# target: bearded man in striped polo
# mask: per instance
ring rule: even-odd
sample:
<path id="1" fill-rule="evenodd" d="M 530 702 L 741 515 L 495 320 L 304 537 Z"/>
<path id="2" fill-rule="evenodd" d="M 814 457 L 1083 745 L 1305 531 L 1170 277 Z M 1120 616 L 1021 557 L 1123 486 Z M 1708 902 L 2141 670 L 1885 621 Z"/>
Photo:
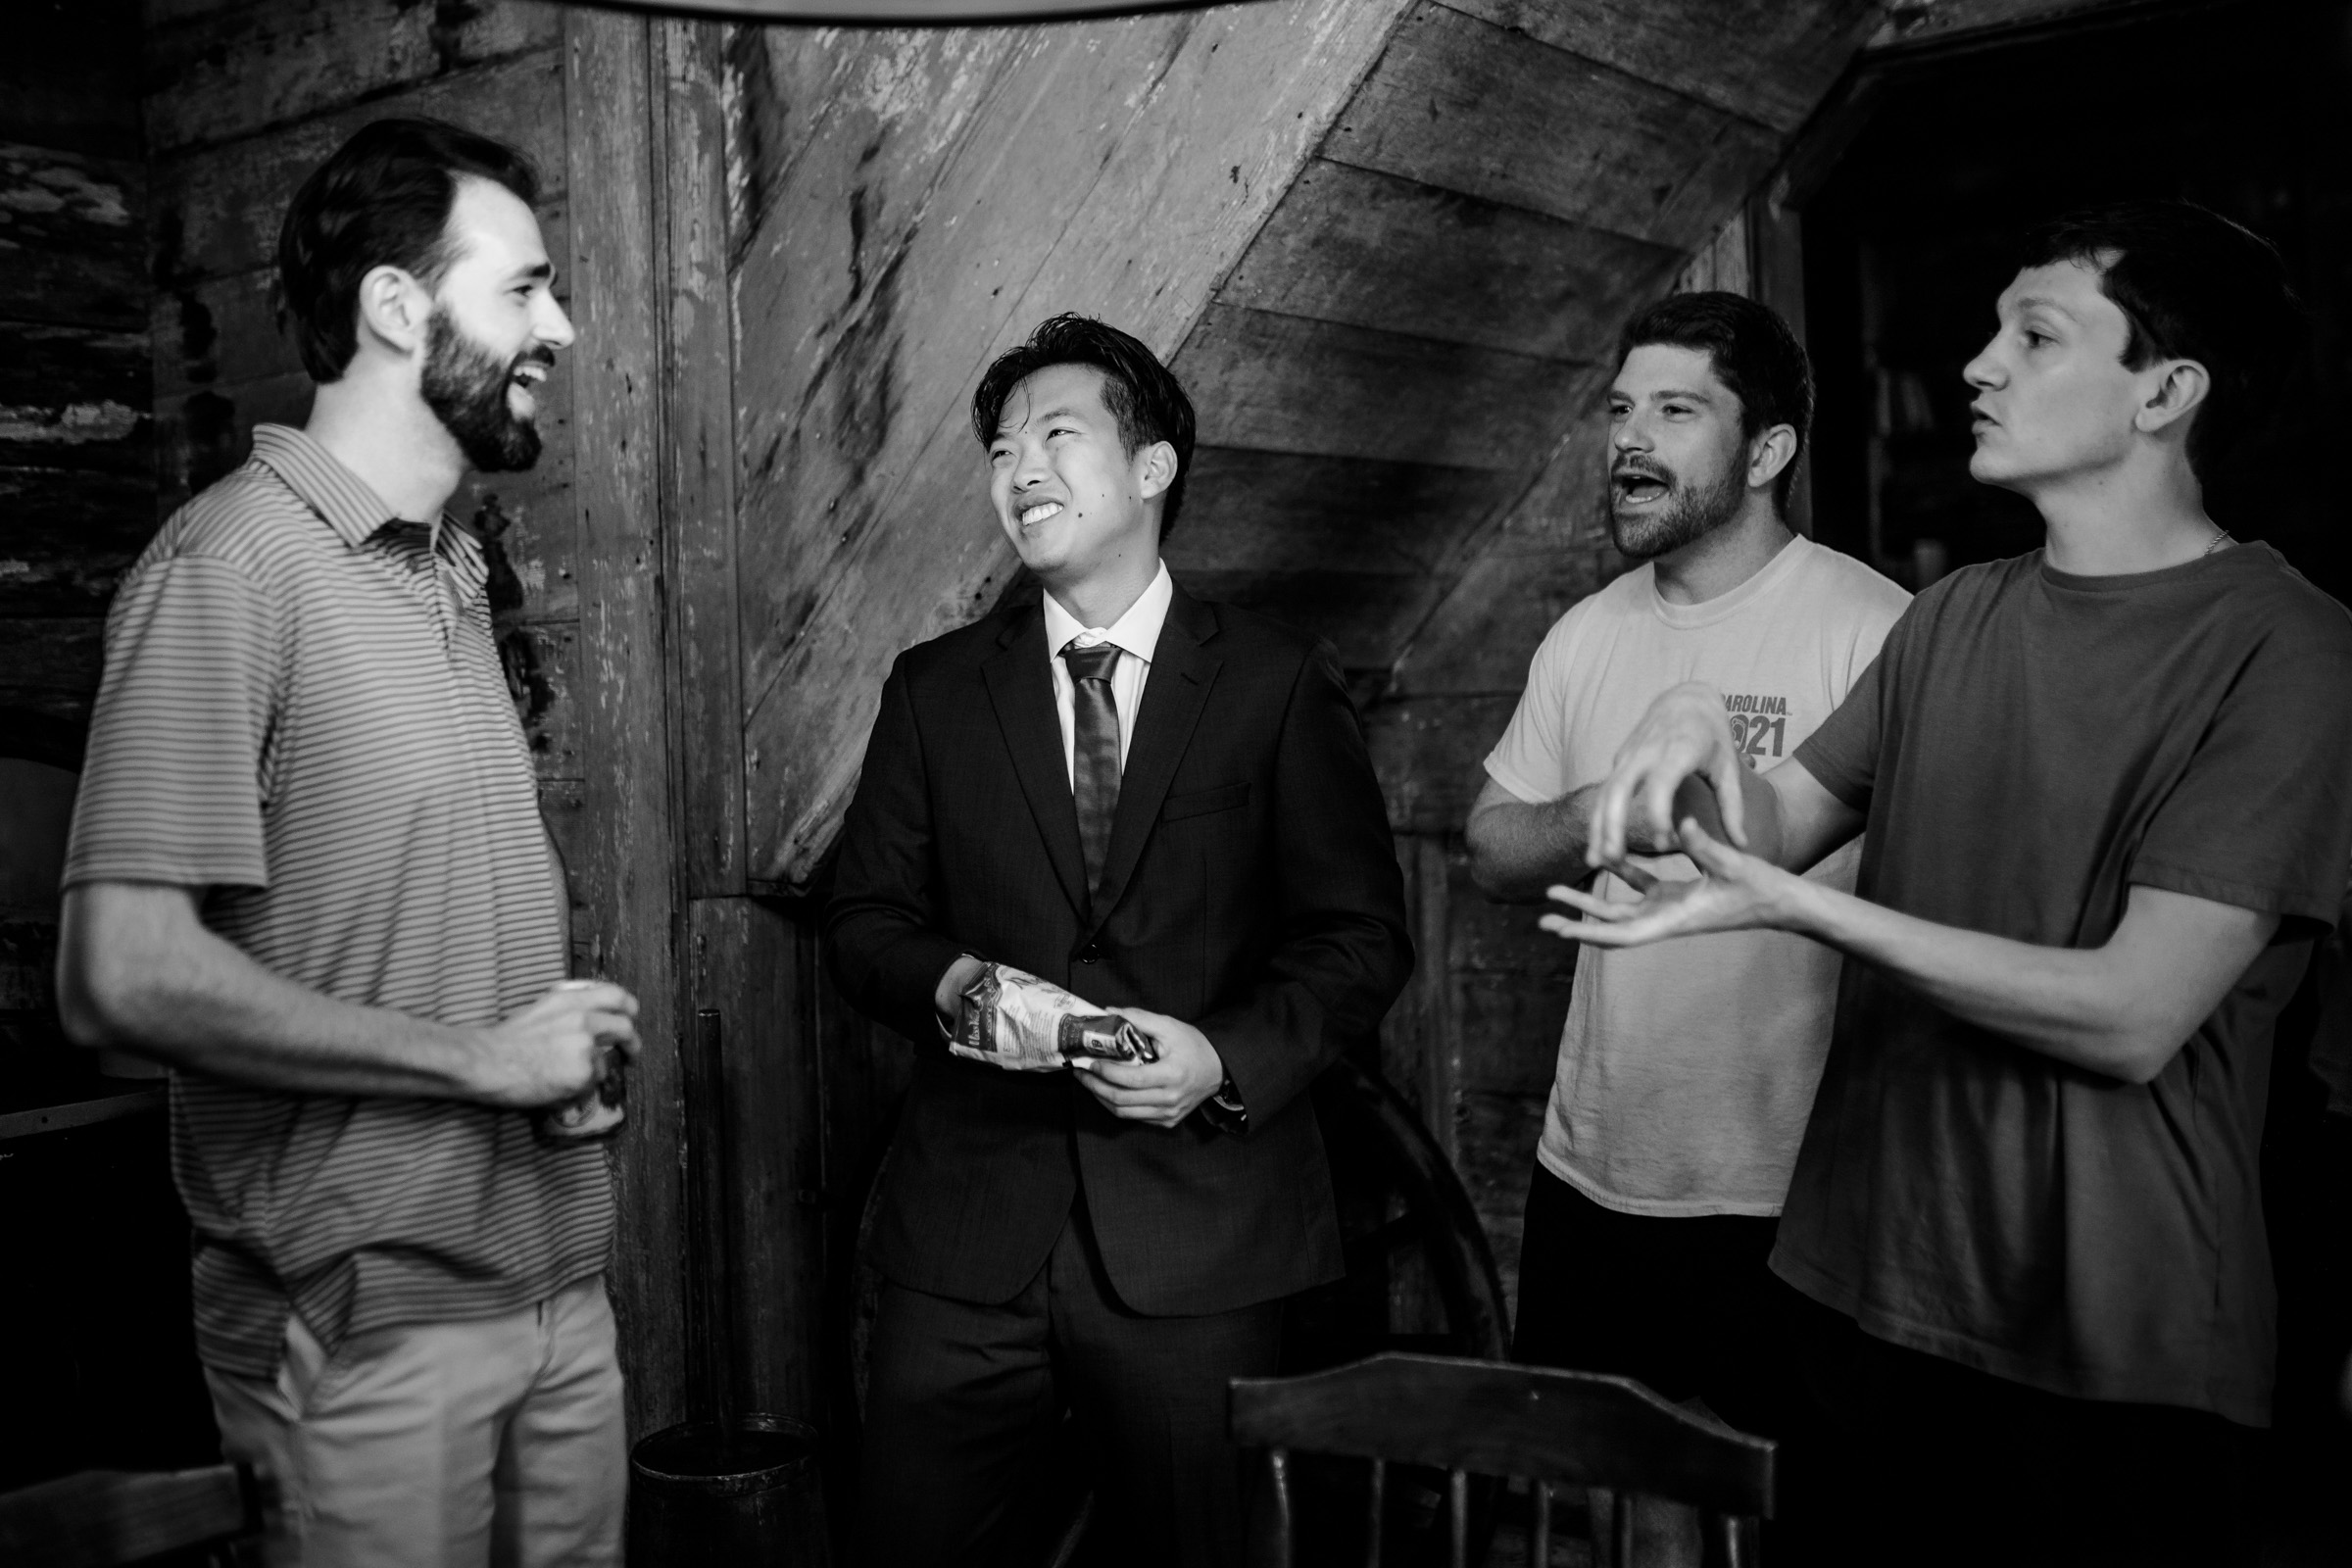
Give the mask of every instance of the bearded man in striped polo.
<path id="1" fill-rule="evenodd" d="M 258 426 L 250 460 L 175 513 L 122 582 L 107 625 L 106 658 L 65 879 L 60 1003 L 77 1041 L 137 1051 L 171 1066 L 173 1174 L 194 1225 L 195 1333 L 228 1457 L 254 1462 L 276 1482 L 266 1555 L 273 1566 L 617 1563 L 626 1461 L 613 1324 L 602 1278 L 613 1225 L 609 1174 L 596 1145 L 540 1141 L 531 1113 L 592 1095 L 614 1051 L 635 1052 L 634 1000 L 616 985 L 566 983 L 565 896 L 491 636 L 482 547 L 442 511 L 466 470 L 529 467 L 542 381 L 572 336 L 534 216 L 536 176 L 516 150 L 438 122 L 383 121 L 361 129 L 302 185 L 283 222 L 278 255 L 284 313 L 318 391 L 306 427 Z"/>

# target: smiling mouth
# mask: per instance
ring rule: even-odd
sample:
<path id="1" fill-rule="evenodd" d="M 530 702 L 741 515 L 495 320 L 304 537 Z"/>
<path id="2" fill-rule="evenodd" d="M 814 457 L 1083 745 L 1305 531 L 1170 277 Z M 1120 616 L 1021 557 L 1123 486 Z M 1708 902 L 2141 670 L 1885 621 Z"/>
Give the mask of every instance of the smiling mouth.
<path id="1" fill-rule="evenodd" d="M 1033 527 L 1058 514 L 1063 510 L 1061 503 L 1051 501 L 1041 501 L 1025 507 L 1017 514 L 1017 520 L 1023 528 Z"/>
<path id="2" fill-rule="evenodd" d="M 510 373 L 510 386 L 518 390 L 535 403 L 540 388 L 547 378 L 550 367 L 543 362 L 531 361 L 517 365 Z"/>

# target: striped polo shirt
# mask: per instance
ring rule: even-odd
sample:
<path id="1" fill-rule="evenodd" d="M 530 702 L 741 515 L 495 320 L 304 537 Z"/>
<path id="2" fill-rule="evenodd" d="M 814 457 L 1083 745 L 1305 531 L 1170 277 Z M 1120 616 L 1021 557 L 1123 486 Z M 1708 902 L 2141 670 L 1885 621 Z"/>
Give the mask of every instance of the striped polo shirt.
<path id="1" fill-rule="evenodd" d="M 487 1025 L 531 1003 L 566 972 L 560 914 L 528 754 L 495 653 L 480 546 L 446 517 L 436 526 L 399 521 L 362 479 L 299 430 L 260 425 L 249 462 L 176 512 L 124 578 L 106 624 L 104 666 L 64 882 L 129 881 L 200 888 L 204 923 L 274 973 L 334 998 L 460 1026 Z M 600 1148 L 541 1146 L 526 1114 L 447 1101 L 281 1094 L 175 1070 L 171 1094 L 173 1174 L 195 1228 L 194 1299 L 199 1355 L 222 1373 L 274 1377 L 290 1307 L 330 1351 L 348 1336 L 395 1324 L 487 1317 L 525 1306 L 604 1267 L 613 1227 L 610 1181 Z"/>

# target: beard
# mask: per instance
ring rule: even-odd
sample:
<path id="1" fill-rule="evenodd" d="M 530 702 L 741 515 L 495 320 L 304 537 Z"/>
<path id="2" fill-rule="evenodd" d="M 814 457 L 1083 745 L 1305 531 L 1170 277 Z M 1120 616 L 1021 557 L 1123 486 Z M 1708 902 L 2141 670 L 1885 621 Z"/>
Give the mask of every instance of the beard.
<path id="1" fill-rule="evenodd" d="M 1613 470 L 1609 482 L 1609 524 L 1613 541 L 1621 555 L 1643 562 L 1678 550 L 1737 517 L 1744 502 L 1744 486 L 1739 469 L 1729 466 L 1711 483 L 1693 484 L 1661 466 L 1647 465 Z M 1629 512 L 1620 499 L 1616 481 L 1619 472 L 1633 471 L 1663 482 L 1668 488 L 1659 502 Z"/>
<path id="2" fill-rule="evenodd" d="M 482 472 L 521 471 L 533 466 L 543 444 L 533 419 L 516 416 L 509 402 L 509 390 L 515 368 L 526 363 L 553 363 L 552 351 L 534 346 L 507 360 L 464 333 L 445 308 L 436 307 L 428 322 L 427 356 L 421 373 L 420 390 L 423 400 L 459 444 L 471 467 Z"/>

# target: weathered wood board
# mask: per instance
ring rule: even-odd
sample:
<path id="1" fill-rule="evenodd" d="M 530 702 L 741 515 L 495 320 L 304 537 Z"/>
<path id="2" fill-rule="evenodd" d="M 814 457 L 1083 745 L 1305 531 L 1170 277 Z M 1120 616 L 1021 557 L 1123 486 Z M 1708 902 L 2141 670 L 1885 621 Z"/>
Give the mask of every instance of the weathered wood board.
<path id="1" fill-rule="evenodd" d="M 738 238 L 739 425 L 752 872 L 760 884 L 804 885 L 828 844 L 854 779 L 880 680 L 897 650 L 957 623 L 993 601 L 1009 555 L 979 502 L 979 465 L 963 407 L 981 367 L 1053 311 L 1075 308 L 1113 318 L 1166 354 L 1175 347 L 1379 48 L 1396 7 L 1364 0 L 1306 1 L 979 33 L 956 60 L 897 34 L 871 34 L 855 44 L 857 92 L 838 94 L 804 147 L 762 145 L 775 189 L 737 204 L 761 216 L 760 232 Z M 767 282 L 779 223 L 831 244 L 830 260 Z M 869 182 L 855 173 L 867 148 L 895 180 Z"/>

